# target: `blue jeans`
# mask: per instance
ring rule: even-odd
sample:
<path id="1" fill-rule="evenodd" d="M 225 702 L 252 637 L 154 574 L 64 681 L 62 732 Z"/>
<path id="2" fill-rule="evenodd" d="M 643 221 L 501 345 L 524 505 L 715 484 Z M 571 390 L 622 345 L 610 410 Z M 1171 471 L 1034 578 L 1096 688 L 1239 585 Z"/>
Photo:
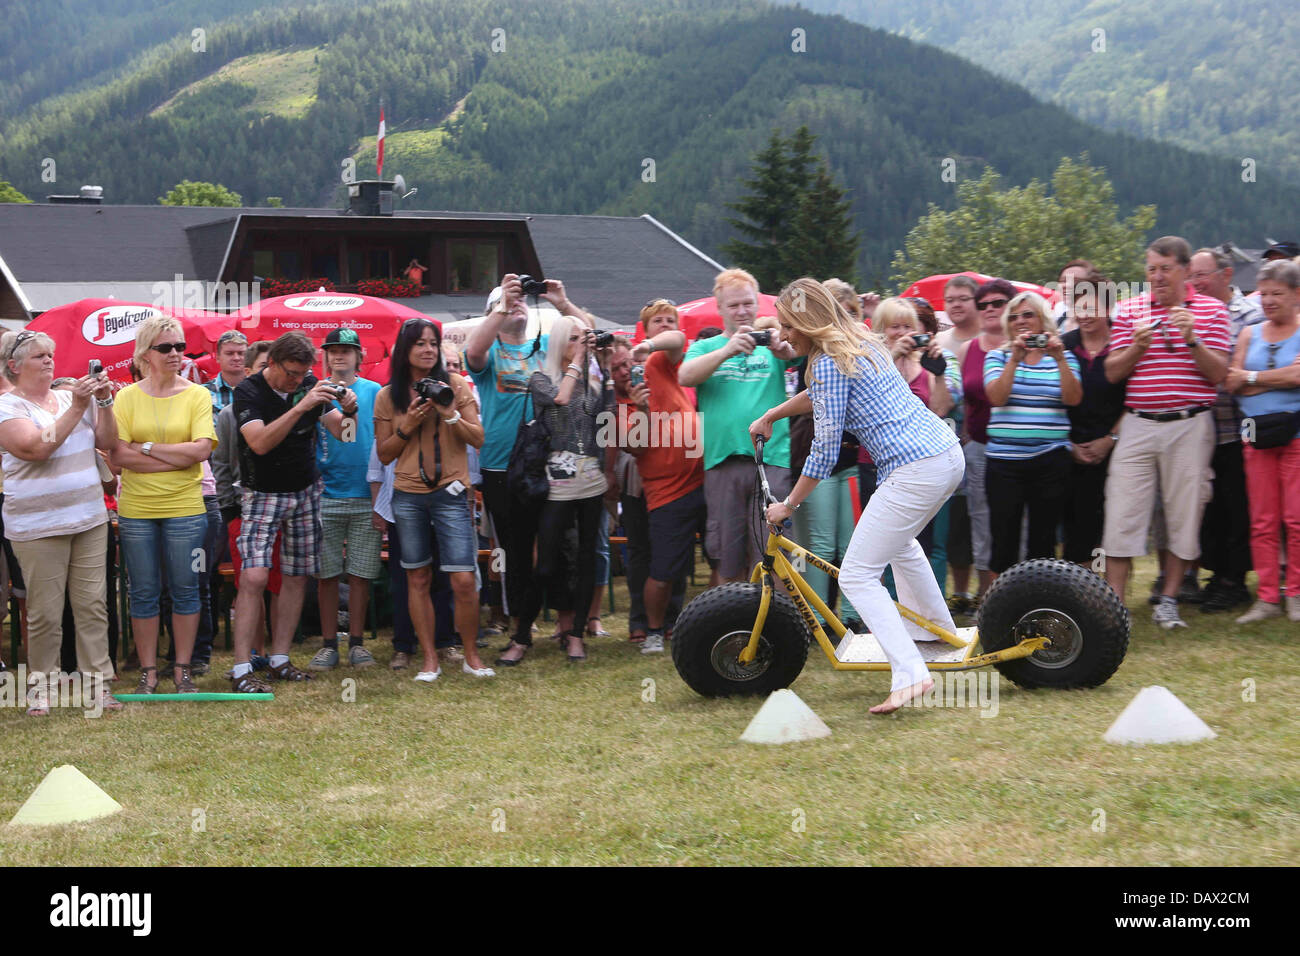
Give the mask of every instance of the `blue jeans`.
<path id="1" fill-rule="evenodd" d="M 205 567 L 203 553 L 208 517 L 206 512 L 192 516 L 158 519 L 119 518 L 120 547 L 129 578 L 131 618 L 144 619 L 158 616 L 164 574 L 170 592 L 174 614 L 194 614 L 200 612 L 199 569 Z M 163 563 L 158 560 L 160 548 L 164 557 Z"/>
<path id="2" fill-rule="evenodd" d="M 446 489 L 420 494 L 410 493 L 395 489 L 392 495 L 392 509 L 395 521 L 400 530 L 400 566 L 405 569 L 414 569 L 430 565 L 433 559 L 433 545 L 435 534 L 440 558 L 438 569 L 447 572 L 474 571 L 477 565 L 477 543 L 468 491 L 453 496 Z"/>

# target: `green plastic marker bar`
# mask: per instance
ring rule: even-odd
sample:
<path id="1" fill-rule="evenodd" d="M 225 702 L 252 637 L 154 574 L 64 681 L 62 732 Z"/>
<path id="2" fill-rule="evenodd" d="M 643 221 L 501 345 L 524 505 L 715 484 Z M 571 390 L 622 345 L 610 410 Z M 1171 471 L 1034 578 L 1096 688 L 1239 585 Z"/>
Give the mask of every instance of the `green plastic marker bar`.
<path id="1" fill-rule="evenodd" d="M 115 699 L 125 702 L 159 702 L 182 701 L 204 702 L 208 701 L 273 700 L 275 695 L 271 693 L 198 692 L 194 693 L 114 694 Z"/>

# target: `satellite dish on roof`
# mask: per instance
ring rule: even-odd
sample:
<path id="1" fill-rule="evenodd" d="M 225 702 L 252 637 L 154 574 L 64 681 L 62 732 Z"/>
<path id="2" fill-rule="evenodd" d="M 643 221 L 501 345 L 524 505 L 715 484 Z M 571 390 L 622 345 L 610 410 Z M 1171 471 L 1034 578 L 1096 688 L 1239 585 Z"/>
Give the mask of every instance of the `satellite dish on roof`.
<path id="1" fill-rule="evenodd" d="M 402 175 L 398 174 L 393 178 L 394 190 L 402 200 L 418 193 L 418 188 L 410 188 L 408 191 L 407 183 Z"/>

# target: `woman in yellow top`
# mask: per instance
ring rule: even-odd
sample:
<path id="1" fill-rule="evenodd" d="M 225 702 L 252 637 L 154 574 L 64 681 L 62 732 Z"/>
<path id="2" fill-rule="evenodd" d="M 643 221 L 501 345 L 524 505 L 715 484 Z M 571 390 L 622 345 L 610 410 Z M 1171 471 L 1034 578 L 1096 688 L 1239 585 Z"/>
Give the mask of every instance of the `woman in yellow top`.
<path id="1" fill-rule="evenodd" d="M 190 665 L 200 612 L 199 575 L 203 572 L 206 511 L 201 491 L 201 466 L 216 444 L 209 392 L 179 376 L 185 343 L 181 324 L 171 317 L 161 316 L 145 320 L 137 329 L 134 360 L 144 379 L 120 391 L 116 400 L 118 439 L 112 458 L 123 470 L 118 504 L 120 545 L 129 580 L 132 626 L 142 671 L 137 693 L 153 693 L 157 685 L 157 655 L 160 595 L 164 580 L 171 592 L 176 659 L 174 678 L 178 693 L 195 692 Z"/>

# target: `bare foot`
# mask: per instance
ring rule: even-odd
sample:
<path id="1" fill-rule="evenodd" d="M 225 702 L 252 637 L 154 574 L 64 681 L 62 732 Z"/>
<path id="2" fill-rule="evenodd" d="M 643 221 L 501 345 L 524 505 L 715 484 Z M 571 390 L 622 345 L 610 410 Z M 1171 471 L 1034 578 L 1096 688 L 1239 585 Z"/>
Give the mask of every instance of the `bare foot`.
<path id="1" fill-rule="evenodd" d="M 934 687 L 934 682 L 932 678 L 927 678 L 906 688 L 891 692 L 884 702 L 870 709 L 869 713 L 881 715 L 892 713 L 902 707 L 909 701 L 924 694 Z"/>

